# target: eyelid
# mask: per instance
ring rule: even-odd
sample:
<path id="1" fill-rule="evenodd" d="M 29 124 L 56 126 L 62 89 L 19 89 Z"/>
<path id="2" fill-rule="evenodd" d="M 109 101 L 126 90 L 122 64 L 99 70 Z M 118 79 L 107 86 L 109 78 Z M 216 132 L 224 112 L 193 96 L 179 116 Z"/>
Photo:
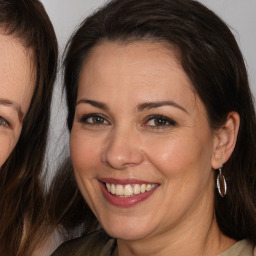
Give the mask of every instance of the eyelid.
<path id="1" fill-rule="evenodd" d="M 170 128 L 176 126 L 177 126 L 177 122 L 173 120 L 174 119 L 166 116 L 167 115 L 157 114 L 154 114 L 147 116 L 142 123 L 142 126 L 152 128 L 158 129 L 165 128 Z M 102 114 L 95 112 L 96 113 L 91 113 L 80 115 L 80 118 L 78 114 L 78 122 L 79 122 L 85 125 L 92 126 L 106 126 L 111 125 L 111 123 L 107 117 L 103 114 Z M 153 125 L 148 124 L 150 121 L 154 119 L 158 119 L 163 121 L 161 125 L 161 122 L 158 126 L 157 124 Z M 97 120 L 91 120 L 89 121 L 90 118 L 96 118 L 98 117 L 103 119 L 102 122 L 97 122 Z"/>
<path id="2" fill-rule="evenodd" d="M 5 117 L 0 116 L 0 122 L 0 126 L 7 127 L 11 127 L 11 125 L 9 121 L 4 118 Z M 3 122 L 7 123 L 5 124 L 1 124 Z"/>
<path id="3" fill-rule="evenodd" d="M 107 125 L 103 123 L 104 124 L 95 124 L 87 122 L 85 121 L 89 119 L 89 118 L 98 117 L 102 118 L 109 124 L 110 124 L 109 120 L 103 115 L 98 113 L 91 113 L 83 115 L 81 116 L 83 117 L 79 118 L 79 122 L 84 123 L 82 124 L 95 125 Z"/>
<path id="4" fill-rule="evenodd" d="M 174 120 L 164 115 L 154 114 L 149 116 L 148 116 L 145 121 L 144 123 L 143 121 L 143 126 L 148 126 L 154 128 L 166 128 L 172 126 L 176 126 L 177 124 Z M 160 126 L 154 125 L 147 125 L 148 122 L 154 119 L 161 119 L 169 123 L 168 125 L 158 125 Z"/>
<path id="5" fill-rule="evenodd" d="M 19 118 L 18 113 L 16 111 L 9 107 L 3 106 L 0 105 L 0 117 L 8 123 L 8 127 L 14 129 L 17 125 L 22 124 L 20 119 Z M 5 127 L 7 127 L 6 125 Z"/>

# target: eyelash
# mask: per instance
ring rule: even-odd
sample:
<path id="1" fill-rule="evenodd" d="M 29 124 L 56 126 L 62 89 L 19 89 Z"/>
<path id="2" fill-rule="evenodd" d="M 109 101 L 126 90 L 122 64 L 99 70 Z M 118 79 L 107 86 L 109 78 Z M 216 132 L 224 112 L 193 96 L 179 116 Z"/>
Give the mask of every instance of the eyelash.
<path id="1" fill-rule="evenodd" d="M 148 117 L 146 121 L 143 125 L 144 126 L 149 126 L 156 129 L 166 128 L 172 126 L 176 126 L 177 124 L 176 122 L 169 118 L 165 116 L 161 115 L 152 115 Z M 151 124 L 147 124 L 151 121 L 155 122 L 154 123 L 154 125 Z M 156 124 L 156 121 L 161 122 L 158 124 Z"/>
<path id="2" fill-rule="evenodd" d="M 176 122 L 169 118 L 165 116 L 161 115 L 152 115 L 148 117 L 147 118 L 145 122 L 144 122 L 142 126 L 148 126 L 152 128 L 157 129 L 166 128 L 172 126 L 176 126 L 177 124 Z M 82 123 L 90 125 L 108 125 L 110 124 L 108 120 L 103 116 L 99 114 L 93 113 L 92 114 L 88 114 L 83 116 L 79 121 Z M 150 120 L 154 122 L 154 126 L 153 124 L 149 124 Z M 158 124 L 156 123 L 157 121 L 158 123 Z"/>
<path id="3" fill-rule="evenodd" d="M 90 125 L 108 125 L 109 123 L 105 117 L 99 114 L 93 113 L 92 114 L 88 114 L 83 116 L 79 121 L 82 123 Z M 94 123 L 94 120 L 95 122 L 97 117 L 99 121 L 100 120 L 104 122 L 97 123 Z M 89 122 L 90 117 L 92 120 L 92 122 Z M 106 122 L 108 123 L 105 123 Z"/>
<path id="4" fill-rule="evenodd" d="M 10 124 L 7 120 L 0 116 L 0 126 L 9 127 L 10 127 Z"/>

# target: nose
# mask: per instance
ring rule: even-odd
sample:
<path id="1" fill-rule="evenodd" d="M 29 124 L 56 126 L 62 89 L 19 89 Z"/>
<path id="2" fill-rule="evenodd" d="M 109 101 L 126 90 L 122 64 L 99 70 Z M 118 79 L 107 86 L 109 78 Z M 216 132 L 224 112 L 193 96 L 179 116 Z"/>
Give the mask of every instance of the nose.
<path id="1" fill-rule="evenodd" d="M 141 164 L 143 161 L 143 154 L 140 148 L 138 136 L 136 136 L 135 132 L 130 131 L 126 130 L 127 131 L 121 131 L 120 129 L 111 132 L 108 137 L 102 154 L 102 162 L 107 165 L 115 169 L 121 170 L 127 167 L 135 166 Z"/>

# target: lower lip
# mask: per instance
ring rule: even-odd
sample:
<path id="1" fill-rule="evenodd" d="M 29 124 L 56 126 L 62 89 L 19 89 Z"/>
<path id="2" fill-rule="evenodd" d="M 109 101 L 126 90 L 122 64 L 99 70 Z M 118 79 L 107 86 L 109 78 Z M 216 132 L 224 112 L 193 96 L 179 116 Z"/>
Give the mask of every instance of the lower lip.
<path id="1" fill-rule="evenodd" d="M 141 193 L 137 195 L 135 195 L 131 197 L 121 197 L 111 194 L 107 189 L 104 183 L 100 182 L 99 182 L 101 189 L 105 198 L 106 198 L 108 202 L 115 206 L 120 207 L 127 208 L 135 205 L 141 202 L 142 202 L 148 198 L 155 192 L 158 187 L 159 186 L 154 187 L 152 190 Z"/>

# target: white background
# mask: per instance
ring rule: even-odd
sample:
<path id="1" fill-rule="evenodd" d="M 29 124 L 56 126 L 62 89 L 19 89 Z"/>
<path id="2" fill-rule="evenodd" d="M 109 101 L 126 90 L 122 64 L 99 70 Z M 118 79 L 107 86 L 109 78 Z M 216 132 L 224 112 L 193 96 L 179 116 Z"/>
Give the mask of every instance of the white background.
<path id="1" fill-rule="evenodd" d="M 256 0 L 202 0 L 198 1 L 201 2 L 207 6 L 217 14 L 229 25 L 239 44 L 244 56 L 247 66 L 251 87 L 255 97 L 256 97 Z M 74 30 L 83 19 L 89 14 L 104 3 L 107 0 L 41 0 L 45 7 L 51 19 L 55 29 L 59 43 L 60 55 L 61 55 L 67 41 Z M 65 119 L 66 117 L 64 99 L 61 100 L 61 72 L 59 72 L 59 76 L 57 82 L 57 86 L 55 89 L 51 125 L 51 133 L 48 154 L 50 170 L 48 171 L 54 172 L 57 162 L 61 161 L 60 155 L 64 146 L 68 143 L 68 137 L 65 128 Z"/>

